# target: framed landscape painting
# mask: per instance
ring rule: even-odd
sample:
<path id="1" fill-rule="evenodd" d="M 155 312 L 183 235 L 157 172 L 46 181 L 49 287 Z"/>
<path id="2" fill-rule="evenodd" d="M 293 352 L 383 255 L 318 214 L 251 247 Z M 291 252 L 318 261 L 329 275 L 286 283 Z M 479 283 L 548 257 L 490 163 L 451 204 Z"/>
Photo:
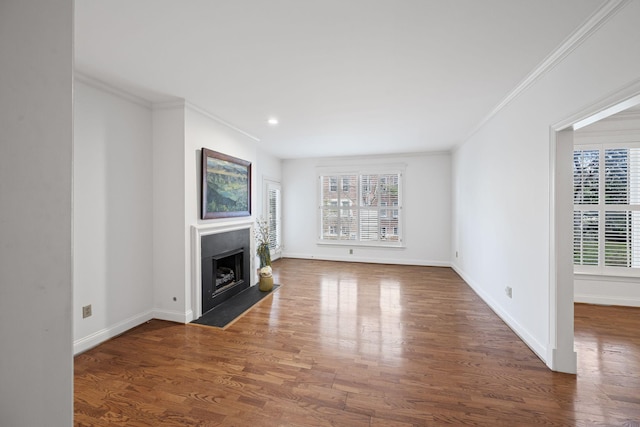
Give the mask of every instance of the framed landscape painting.
<path id="1" fill-rule="evenodd" d="M 202 219 L 208 219 L 229 217 L 250 216 L 251 212 L 251 163 L 243 160 L 208 149 L 202 147 L 202 176 L 201 215 Z"/>

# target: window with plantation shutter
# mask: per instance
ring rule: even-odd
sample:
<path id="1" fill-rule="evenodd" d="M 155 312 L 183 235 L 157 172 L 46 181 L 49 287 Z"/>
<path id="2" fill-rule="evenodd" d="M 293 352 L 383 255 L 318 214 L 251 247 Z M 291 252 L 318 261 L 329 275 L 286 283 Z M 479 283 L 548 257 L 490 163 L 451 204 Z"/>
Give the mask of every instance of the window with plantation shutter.
<path id="1" fill-rule="evenodd" d="M 577 272 L 603 274 L 619 274 L 640 267 L 640 144 L 630 144 L 611 146 L 606 144 L 576 146 L 574 153 L 574 263 Z"/>
<path id="2" fill-rule="evenodd" d="M 329 243 L 358 244 L 388 246 L 401 246 L 402 242 L 401 232 L 402 228 L 400 212 L 402 208 L 402 171 L 390 171 L 392 172 L 362 173 L 319 173 L 320 199 L 319 203 L 320 217 L 320 243 Z"/>
<path id="3" fill-rule="evenodd" d="M 272 260 L 279 258 L 281 250 L 281 187 L 279 183 L 270 181 L 266 181 L 265 187 L 266 197 L 266 218 L 269 228 L 269 246 Z"/>
<path id="4" fill-rule="evenodd" d="M 599 257 L 598 255 L 599 251 L 598 247 L 599 233 L 598 226 L 599 228 L 598 211 L 574 211 L 574 264 L 579 265 L 588 265 L 597 266 Z"/>

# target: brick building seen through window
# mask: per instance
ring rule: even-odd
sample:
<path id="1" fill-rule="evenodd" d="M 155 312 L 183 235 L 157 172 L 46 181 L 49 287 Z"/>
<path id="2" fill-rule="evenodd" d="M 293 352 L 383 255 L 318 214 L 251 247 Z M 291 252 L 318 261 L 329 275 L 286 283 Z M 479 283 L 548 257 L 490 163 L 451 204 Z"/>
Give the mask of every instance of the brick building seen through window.
<path id="1" fill-rule="evenodd" d="M 401 208 L 401 173 L 385 173 L 383 174 L 343 174 L 321 175 L 320 180 L 321 189 L 320 194 L 321 227 L 320 240 L 325 241 L 365 242 L 387 244 L 398 244 L 402 240 L 400 234 L 401 228 L 399 212 Z"/>

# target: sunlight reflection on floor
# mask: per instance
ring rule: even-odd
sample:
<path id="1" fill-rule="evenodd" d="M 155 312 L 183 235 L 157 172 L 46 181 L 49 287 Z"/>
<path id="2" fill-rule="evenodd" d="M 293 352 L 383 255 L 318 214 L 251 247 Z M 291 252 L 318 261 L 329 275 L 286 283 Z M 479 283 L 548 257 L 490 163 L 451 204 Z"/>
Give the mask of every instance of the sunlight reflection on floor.
<path id="1" fill-rule="evenodd" d="M 391 280 L 380 280 L 379 283 L 371 282 L 360 284 L 355 279 L 345 278 L 323 278 L 321 282 L 321 298 L 322 312 L 320 330 L 321 340 L 327 348 L 332 347 L 340 351 L 363 357 L 370 357 L 391 362 L 402 354 L 403 329 L 401 319 L 402 313 L 399 282 Z"/>

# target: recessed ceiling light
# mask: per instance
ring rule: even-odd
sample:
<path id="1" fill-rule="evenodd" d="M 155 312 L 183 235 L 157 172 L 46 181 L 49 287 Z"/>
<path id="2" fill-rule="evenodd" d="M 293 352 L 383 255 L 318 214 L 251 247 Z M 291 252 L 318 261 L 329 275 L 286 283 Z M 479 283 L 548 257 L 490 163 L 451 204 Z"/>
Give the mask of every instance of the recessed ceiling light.
<path id="1" fill-rule="evenodd" d="M 278 123 L 278 119 L 276 118 L 269 118 L 268 120 L 268 124 L 273 125 L 277 125 Z"/>

